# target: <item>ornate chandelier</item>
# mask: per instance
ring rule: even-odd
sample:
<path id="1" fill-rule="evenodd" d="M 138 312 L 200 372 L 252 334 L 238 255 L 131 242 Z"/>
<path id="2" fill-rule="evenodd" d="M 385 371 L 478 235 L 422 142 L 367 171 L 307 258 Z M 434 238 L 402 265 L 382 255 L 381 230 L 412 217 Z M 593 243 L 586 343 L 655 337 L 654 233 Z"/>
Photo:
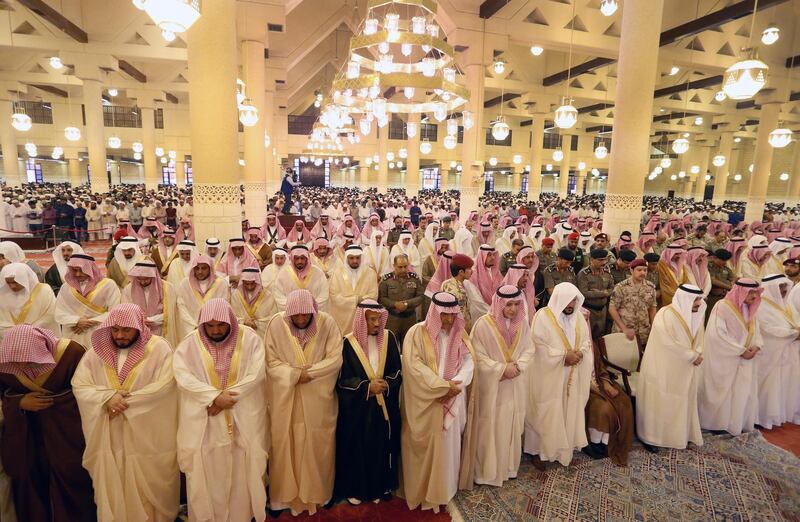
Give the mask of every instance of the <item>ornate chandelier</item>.
<path id="1" fill-rule="evenodd" d="M 770 133 L 768 140 L 769 144 L 774 148 L 783 148 L 787 146 L 791 143 L 792 139 L 792 130 L 785 128 L 777 128 Z"/>
<path id="2" fill-rule="evenodd" d="M 19 131 L 24 132 L 29 131 L 32 127 L 32 120 L 30 116 L 26 114 L 24 108 L 18 107 L 12 115 L 12 127 Z"/>
<path id="3" fill-rule="evenodd" d="M 689 147 L 689 141 L 684 138 L 678 138 L 673 142 L 672 147 L 673 152 L 677 154 L 683 154 L 688 151 Z"/>
<path id="4" fill-rule="evenodd" d="M 751 56 L 750 58 L 737 62 L 726 70 L 723 83 L 723 90 L 728 97 L 734 100 L 743 100 L 751 98 L 757 94 L 766 84 L 769 67 L 763 62 Z"/>
<path id="5" fill-rule="evenodd" d="M 200 16 L 201 12 L 201 0 L 133 0 L 133 4 L 139 9 L 144 10 L 162 31 L 162 35 L 166 41 L 170 42 L 175 40 L 176 34 L 184 32 L 192 26 Z"/>

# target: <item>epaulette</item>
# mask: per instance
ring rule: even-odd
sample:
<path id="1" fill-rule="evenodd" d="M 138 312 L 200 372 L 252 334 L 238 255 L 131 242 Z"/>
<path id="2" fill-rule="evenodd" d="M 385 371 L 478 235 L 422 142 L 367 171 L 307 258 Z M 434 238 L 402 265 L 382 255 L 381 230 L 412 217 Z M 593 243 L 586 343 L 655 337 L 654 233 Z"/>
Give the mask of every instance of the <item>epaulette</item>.
<path id="1" fill-rule="evenodd" d="M 408 277 L 416 279 L 420 279 L 420 277 L 414 272 L 408 272 Z"/>
<path id="2" fill-rule="evenodd" d="M 382 276 L 381 280 L 384 281 L 391 279 L 394 275 L 393 271 L 392 273 L 388 273 L 383 276 Z"/>

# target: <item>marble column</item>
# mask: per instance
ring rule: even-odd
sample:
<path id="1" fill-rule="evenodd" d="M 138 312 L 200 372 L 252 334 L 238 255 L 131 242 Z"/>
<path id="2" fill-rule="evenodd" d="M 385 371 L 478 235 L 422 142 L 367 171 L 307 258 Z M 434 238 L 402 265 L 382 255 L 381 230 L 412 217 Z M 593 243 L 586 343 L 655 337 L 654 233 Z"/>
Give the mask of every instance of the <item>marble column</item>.
<path id="1" fill-rule="evenodd" d="M 389 142 L 388 138 L 389 132 L 389 126 L 388 125 L 378 129 L 378 148 L 379 162 L 378 177 L 376 186 L 379 193 L 385 194 L 387 192 L 388 178 L 388 161 L 386 156 L 389 151 Z"/>
<path id="2" fill-rule="evenodd" d="M 705 190 L 707 183 L 706 177 L 709 173 L 711 147 L 703 146 L 698 148 L 699 150 L 696 159 L 696 163 L 701 168 L 695 184 L 695 188 L 693 196 L 696 201 L 703 201 L 705 196 Z"/>
<path id="3" fill-rule="evenodd" d="M 267 89 L 264 94 L 264 111 L 263 118 L 266 134 L 270 139 L 269 147 L 266 148 L 265 157 L 265 175 L 267 186 L 267 200 L 279 190 L 282 179 L 282 169 L 278 161 L 277 150 L 275 144 L 275 92 L 269 89 L 274 88 L 275 82 L 271 77 L 266 86 Z"/>
<path id="4" fill-rule="evenodd" d="M 406 194 L 410 197 L 417 197 L 421 184 L 420 159 L 420 138 L 421 134 L 420 125 L 420 114 L 408 114 L 407 123 L 413 123 L 417 125 L 417 132 L 413 138 L 409 137 L 406 145 L 408 154 L 406 160 Z"/>
<path id="5" fill-rule="evenodd" d="M 659 32 L 652 29 L 661 27 L 664 0 L 626 0 L 621 15 L 621 32 L 617 78 L 612 139 L 613 146 L 610 154 L 609 173 L 606 185 L 606 196 L 603 220 L 603 230 L 611 237 L 618 237 L 621 231 L 629 230 L 638 236 L 645 179 L 649 171 L 650 155 L 650 131 L 653 109 L 653 94 L 657 73 L 659 49 Z"/>
<path id="6" fill-rule="evenodd" d="M 87 177 L 84 171 L 82 172 L 78 149 L 74 148 L 65 148 L 64 152 L 64 156 L 68 164 L 68 168 L 69 180 L 72 187 L 77 187 L 87 182 Z"/>
<path id="7" fill-rule="evenodd" d="M 713 205 L 721 205 L 725 200 L 726 196 L 728 179 L 734 167 L 732 154 L 733 148 L 733 132 L 722 132 L 718 153 L 726 158 L 725 164 L 721 167 L 715 167 L 716 173 L 714 183 L 714 189 L 712 201 Z"/>
<path id="8" fill-rule="evenodd" d="M 449 165 L 443 165 L 440 169 L 440 184 L 439 186 L 440 190 L 445 191 L 449 189 L 450 183 L 450 175 L 451 171 Z"/>
<path id="9" fill-rule="evenodd" d="M 563 160 L 560 162 L 559 175 L 559 197 L 563 199 L 567 197 L 569 180 L 570 165 L 572 153 L 571 148 L 571 135 L 564 135 L 562 143 Z"/>
<path id="10" fill-rule="evenodd" d="M 175 159 L 176 185 L 179 188 L 186 188 L 186 168 L 185 153 L 178 150 L 176 161 Z"/>
<path id="11" fill-rule="evenodd" d="M 754 168 L 750 181 L 745 214 L 745 222 L 751 223 L 755 221 L 761 221 L 763 217 L 770 172 L 773 156 L 773 148 L 768 141 L 770 133 L 777 127 L 780 110 L 780 103 L 771 102 L 762 104 L 757 135 L 755 143 Z"/>
<path id="12" fill-rule="evenodd" d="M 369 187 L 369 175 L 370 167 L 365 164 L 363 159 L 360 164 L 359 169 L 358 185 L 360 190 L 367 190 Z"/>
<path id="13" fill-rule="evenodd" d="M 265 128 L 264 101 L 265 84 L 264 43 L 263 38 L 243 41 L 241 45 L 242 60 L 244 64 L 245 74 L 246 94 L 258 111 L 259 117 L 255 125 L 251 127 L 244 127 L 244 155 L 245 165 L 243 171 L 243 182 L 245 193 L 245 214 L 251 224 L 259 226 L 265 222 L 267 210 L 266 154 L 264 143 Z"/>
<path id="14" fill-rule="evenodd" d="M 800 200 L 800 142 L 795 141 L 793 146 L 794 148 L 794 156 L 792 168 L 790 172 L 790 178 L 788 198 L 788 203 L 792 205 L 797 204 Z"/>
<path id="15" fill-rule="evenodd" d="M 203 15 L 187 32 L 190 106 L 190 124 L 192 143 L 193 189 L 195 213 L 196 241 L 202 244 L 208 237 L 229 238 L 240 237 L 242 213 L 238 158 L 238 135 L 236 93 L 237 62 L 236 19 L 236 0 L 215 0 L 204 4 Z"/>
<path id="16" fill-rule="evenodd" d="M 15 134 L 15 130 L 10 124 L 13 112 L 11 99 L 0 99 L 0 141 L 0 147 L 2 148 L 3 160 L 4 178 L 7 186 L 12 187 L 16 187 L 20 186 L 22 182 L 19 169 L 18 150 L 17 142 Z"/>
<path id="17" fill-rule="evenodd" d="M 528 180 L 528 201 L 537 201 L 541 192 L 542 178 L 541 172 L 543 160 L 543 145 L 545 117 L 545 113 L 537 113 L 533 115 L 532 124 L 532 133 L 530 153 L 530 163 L 531 169 Z"/>
<path id="18" fill-rule="evenodd" d="M 92 79 L 83 79 L 83 92 L 86 123 L 85 131 L 91 177 L 91 191 L 98 193 L 108 193 L 109 185 L 107 169 L 106 143 L 104 133 L 104 119 L 102 105 L 102 97 L 103 85 L 101 81 Z"/>
<path id="19" fill-rule="evenodd" d="M 576 194 L 580 196 L 586 193 L 586 187 L 587 173 L 585 169 L 578 172 L 577 178 L 576 189 Z"/>
<path id="20" fill-rule="evenodd" d="M 142 155 L 145 184 L 146 190 L 157 190 L 158 186 L 162 179 L 159 166 L 160 166 L 158 159 L 155 154 L 156 143 L 155 132 L 155 114 L 156 110 L 155 105 L 152 100 L 140 100 L 140 107 L 142 126 L 142 142 L 143 150 Z"/>
<path id="21" fill-rule="evenodd" d="M 470 92 L 470 99 L 465 108 L 473 112 L 475 125 L 470 129 L 464 128 L 462 148 L 462 171 L 459 184 L 460 194 L 460 209 L 466 216 L 470 211 L 478 208 L 479 198 L 483 191 L 484 181 L 484 161 L 483 154 L 485 139 L 485 129 L 483 125 L 484 83 L 484 67 L 482 63 L 482 57 L 478 50 L 469 55 L 469 62 L 465 69 L 466 86 Z"/>

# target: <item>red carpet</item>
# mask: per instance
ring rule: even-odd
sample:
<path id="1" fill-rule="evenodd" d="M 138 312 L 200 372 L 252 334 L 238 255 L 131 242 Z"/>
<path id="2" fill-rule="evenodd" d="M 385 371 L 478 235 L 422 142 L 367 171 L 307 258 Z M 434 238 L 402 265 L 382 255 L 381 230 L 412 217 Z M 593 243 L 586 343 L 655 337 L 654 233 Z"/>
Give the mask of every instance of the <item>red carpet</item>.
<path id="1" fill-rule="evenodd" d="M 784 424 L 783 426 L 775 428 L 771 430 L 763 429 L 760 430 L 764 437 L 772 444 L 793 453 L 796 456 L 800 457 L 800 425 L 792 424 Z"/>

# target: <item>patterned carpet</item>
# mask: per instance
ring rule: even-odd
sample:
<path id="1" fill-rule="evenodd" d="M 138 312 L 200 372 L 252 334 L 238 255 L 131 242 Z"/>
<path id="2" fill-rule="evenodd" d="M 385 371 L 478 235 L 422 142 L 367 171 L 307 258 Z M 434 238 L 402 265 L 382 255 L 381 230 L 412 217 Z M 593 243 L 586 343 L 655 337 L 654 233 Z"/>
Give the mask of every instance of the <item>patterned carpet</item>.
<path id="1" fill-rule="evenodd" d="M 455 520 L 511 522 L 542 520 L 593 520 L 606 521 L 629 520 L 752 520 L 761 521 L 800 520 L 800 460 L 790 453 L 768 443 L 758 431 L 734 438 L 728 435 L 706 435 L 704 446 L 682 451 L 661 450 L 658 454 L 651 454 L 639 447 L 634 448 L 628 468 L 617 467 L 607 459 L 594 461 L 579 453 L 569 468 L 563 468 L 556 464 L 549 464 L 547 473 L 540 473 L 533 466 L 529 456 L 525 456 L 518 479 L 507 483 L 504 488 L 478 487 L 470 492 L 459 492 L 449 508 Z"/>

